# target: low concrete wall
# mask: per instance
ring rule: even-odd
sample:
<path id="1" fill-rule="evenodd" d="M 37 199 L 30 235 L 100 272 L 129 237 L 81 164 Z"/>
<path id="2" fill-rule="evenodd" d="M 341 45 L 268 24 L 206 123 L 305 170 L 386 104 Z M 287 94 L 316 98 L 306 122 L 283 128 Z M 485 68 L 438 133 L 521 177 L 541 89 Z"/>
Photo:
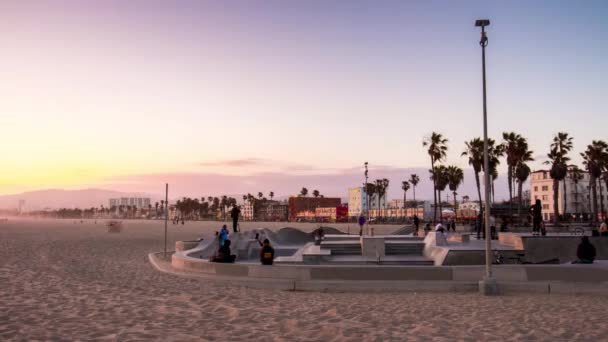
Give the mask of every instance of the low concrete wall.
<path id="1" fill-rule="evenodd" d="M 561 263 L 565 263 L 573 261 L 577 259 L 576 252 L 579 244 L 581 240 L 581 236 L 552 236 L 538 237 L 528 236 L 518 237 L 511 233 L 509 239 L 517 246 L 522 246 L 525 251 L 525 260 L 532 262 L 540 262 L 558 257 Z M 598 260 L 608 260 L 608 237 L 589 237 L 590 242 L 595 246 Z M 520 242 L 517 242 L 518 238 Z"/>
<path id="2" fill-rule="evenodd" d="M 195 248 L 196 247 L 199 245 L 199 241 L 176 241 L 175 244 L 175 250 L 178 251 L 183 251 Z"/>

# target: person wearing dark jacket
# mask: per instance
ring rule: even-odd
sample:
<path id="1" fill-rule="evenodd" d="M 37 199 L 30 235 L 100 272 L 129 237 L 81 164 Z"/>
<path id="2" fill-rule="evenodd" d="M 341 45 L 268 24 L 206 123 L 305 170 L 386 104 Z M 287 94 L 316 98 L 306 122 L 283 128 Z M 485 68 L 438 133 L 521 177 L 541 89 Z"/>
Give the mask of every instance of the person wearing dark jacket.
<path id="1" fill-rule="evenodd" d="M 231 217 L 233 221 L 233 229 L 234 233 L 238 232 L 238 222 L 241 211 L 240 210 L 236 205 L 234 205 L 230 213 Z"/>
<path id="2" fill-rule="evenodd" d="M 263 266 L 264 265 L 272 265 L 274 259 L 275 253 L 274 249 L 270 246 L 270 243 L 268 239 L 264 239 L 262 247 L 260 251 L 260 260 Z"/>
<path id="3" fill-rule="evenodd" d="M 577 249 L 577 256 L 578 260 L 573 263 L 592 264 L 596 256 L 596 250 L 593 244 L 591 244 L 587 236 L 583 236 L 579 245 Z"/>
<path id="4" fill-rule="evenodd" d="M 530 211 L 532 215 L 533 223 L 533 235 L 540 235 L 541 231 L 542 215 L 542 207 L 541 202 L 538 198 L 535 203 L 535 204 L 530 207 Z"/>
<path id="5" fill-rule="evenodd" d="M 234 263 L 236 258 L 236 255 L 231 254 L 231 250 L 230 248 L 231 242 L 230 240 L 226 240 L 223 245 L 219 249 L 217 253 L 211 260 L 212 262 L 225 263 Z"/>

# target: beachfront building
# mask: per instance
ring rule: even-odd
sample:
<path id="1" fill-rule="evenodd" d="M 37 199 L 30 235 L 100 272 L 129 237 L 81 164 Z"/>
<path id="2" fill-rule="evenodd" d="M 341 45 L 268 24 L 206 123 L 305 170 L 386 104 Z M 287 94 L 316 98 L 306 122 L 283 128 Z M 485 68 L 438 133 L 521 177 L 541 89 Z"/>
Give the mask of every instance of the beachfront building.
<path id="1" fill-rule="evenodd" d="M 288 201 L 288 220 L 293 221 L 299 219 L 309 220 L 315 218 L 315 212 L 316 208 L 331 207 L 337 207 L 341 205 L 341 198 L 315 197 L 291 196 Z"/>
<path id="2" fill-rule="evenodd" d="M 587 218 L 590 214 L 592 210 L 591 197 L 591 190 L 589 186 L 589 182 L 590 178 L 588 173 L 582 172 L 583 178 L 575 183 L 572 178 L 568 176 L 565 180 L 559 183 L 558 192 L 558 207 L 560 214 L 564 214 L 564 206 L 566 214 L 575 219 Z M 543 219 L 548 221 L 553 220 L 554 214 L 554 202 L 553 179 L 551 178 L 549 170 L 538 170 L 531 173 L 530 190 L 530 205 L 534 204 L 537 199 L 541 200 Z M 602 212 L 600 197 L 603 195 L 604 211 L 608 210 L 608 193 L 604 182 L 598 182 L 597 188 L 598 194 L 598 211 Z M 566 184 L 566 190 L 565 197 L 563 191 L 564 181 Z"/>
<path id="3" fill-rule="evenodd" d="M 113 198 L 109 199 L 109 208 L 115 207 L 124 206 L 134 206 L 139 209 L 148 208 L 151 203 L 150 198 L 146 197 L 122 197 L 120 198 Z"/>
<path id="4" fill-rule="evenodd" d="M 362 214 L 366 214 L 367 210 L 370 209 L 378 208 L 378 203 L 380 204 L 380 208 L 386 208 L 386 194 L 380 198 L 379 198 L 378 194 L 373 194 L 367 198 L 365 188 L 363 187 L 358 187 L 349 189 L 348 206 L 348 217 L 356 217 Z M 368 208 L 367 201 L 369 200 L 370 207 Z"/>
<path id="5" fill-rule="evenodd" d="M 458 204 L 458 208 L 456 211 L 456 216 L 460 218 L 472 219 L 476 218 L 480 211 L 479 201 L 466 201 L 468 202 L 463 202 Z"/>
<path id="6" fill-rule="evenodd" d="M 288 214 L 288 206 L 286 203 L 272 200 L 268 200 L 266 201 L 258 202 L 254 214 L 255 219 L 259 221 L 283 221 L 287 220 Z"/>
<path id="7" fill-rule="evenodd" d="M 252 220 L 254 216 L 254 209 L 252 204 L 248 202 L 247 202 L 240 206 L 241 214 L 242 218 L 245 220 Z"/>
<path id="8" fill-rule="evenodd" d="M 325 222 L 344 222 L 348 219 L 348 215 L 349 211 L 347 206 L 341 206 L 343 205 L 335 207 L 321 207 L 315 209 L 315 219 Z"/>

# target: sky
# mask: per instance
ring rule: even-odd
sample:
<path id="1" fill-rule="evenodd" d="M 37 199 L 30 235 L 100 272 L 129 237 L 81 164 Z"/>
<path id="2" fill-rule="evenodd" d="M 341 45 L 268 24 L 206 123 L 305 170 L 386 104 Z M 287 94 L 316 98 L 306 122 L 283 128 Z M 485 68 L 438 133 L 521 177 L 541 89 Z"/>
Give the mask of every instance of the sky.
<path id="1" fill-rule="evenodd" d="M 515 131 L 527 137 L 537 159 L 531 166 L 539 169 L 555 132 L 568 131 L 574 138 L 573 162 L 580 163 L 579 152 L 594 139 L 607 139 L 608 1 L 357 1 L 140 1 L 0 1 L 0 25 L 2 48 L 0 68 L 0 147 L 0 195 L 47 188 L 77 189 L 90 187 L 147 192 L 162 192 L 164 182 L 172 181 L 186 196 L 191 187 L 200 190 L 201 178 L 215 193 L 224 185 L 243 184 L 242 192 L 269 191 L 265 175 L 288 176 L 281 187 L 297 193 L 302 186 L 315 187 L 315 180 L 361 170 L 365 160 L 373 166 L 372 178 L 383 178 L 383 172 L 398 169 L 431 167 L 421 141 L 434 130 L 450 139 L 446 163 L 466 167 L 466 158 L 460 157 L 465 141 L 482 135 L 481 49 L 475 19 L 489 18 L 487 58 L 488 115 L 490 136 L 498 139 L 503 131 Z M 400 188 L 393 185 L 392 194 L 397 196 Z"/>

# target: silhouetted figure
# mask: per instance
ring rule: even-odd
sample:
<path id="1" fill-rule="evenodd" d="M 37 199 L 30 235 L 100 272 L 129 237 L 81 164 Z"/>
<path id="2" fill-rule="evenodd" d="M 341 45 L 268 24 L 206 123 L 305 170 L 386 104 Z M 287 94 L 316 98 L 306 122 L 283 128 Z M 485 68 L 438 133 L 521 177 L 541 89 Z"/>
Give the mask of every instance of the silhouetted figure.
<path id="1" fill-rule="evenodd" d="M 238 231 L 238 222 L 241 211 L 240 210 L 235 204 L 232 209 L 230 214 L 233 222 L 233 229 L 234 233 L 237 233 Z"/>
<path id="2" fill-rule="evenodd" d="M 414 234 L 414 236 L 418 236 L 419 232 L 419 223 L 420 223 L 419 219 L 417 215 L 414 215 L 413 221 L 415 229 Z"/>
<path id="3" fill-rule="evenodd" d="M 445 231 L 445 229 L 442 223 L 443 222 L 440 222 L 436 225 L 435 230 L 437 232 L 444 233 Z"/>
<path id="4" fill-rule="evenodd" d="M 358 219 L 358 223 L 360 227 L 359 236 L 362 236 L 363 230 L 363 226 L 364 226 L 366 222 L 366 218 L 362 215 L 360 215 Z"/>
<path id="5" fill-rule="evenodd" d="M 230 240 L 226 240 L 223 245 L 219 249 L 217 253 L 211 260 L 212 262 L 225 263 L 234 263 L 236 258 L 236 255 L 231 254 L 231 252 L 230 248 L 231 242 Z"/>
<path id="6" fill-rule="evenodd" d="M 572 263 L 592 264 L 596 256 L 596 250 L 594 246 L 590 242 L 587 236 L 583 236 L 579 245 L 577 249 L 577 258 L 579 259 Z"/>
<path id="7" fill-rule="evenodd" d="M 535 204 L 530 207 L 530 211 L 532 215 L 533 227 L 533 235 L 539 235 L 541 230 L 542 214 L 542 207 L 541 202 L 538 198 L 535 203 Z"/>
<path id="8" fill-rule="evenodd" d="M 483 226 L 483 217 L 481 212 L 481 210 L 476 219 L 475 224 L 477 236 L 478 241 L 480 239 L 481 239 L 482 230 Z M 485 229 L 484 231 L 484 240 L 485 238 Z"/>
<path id="9" fill-rule="evenodd" d="M 424 230 L 425 237 L 431 230 L 431 226 L 430 223 L 426 223 Z"/>
<path id="10" fill-rule="evenodd" d="M 274 260 L 275 252 L 273 248 L 272 248 L 268 239 L 264 239 L 262 247 L 260 251 L 260 261 L 262 265 L 272 265 Z"/>

